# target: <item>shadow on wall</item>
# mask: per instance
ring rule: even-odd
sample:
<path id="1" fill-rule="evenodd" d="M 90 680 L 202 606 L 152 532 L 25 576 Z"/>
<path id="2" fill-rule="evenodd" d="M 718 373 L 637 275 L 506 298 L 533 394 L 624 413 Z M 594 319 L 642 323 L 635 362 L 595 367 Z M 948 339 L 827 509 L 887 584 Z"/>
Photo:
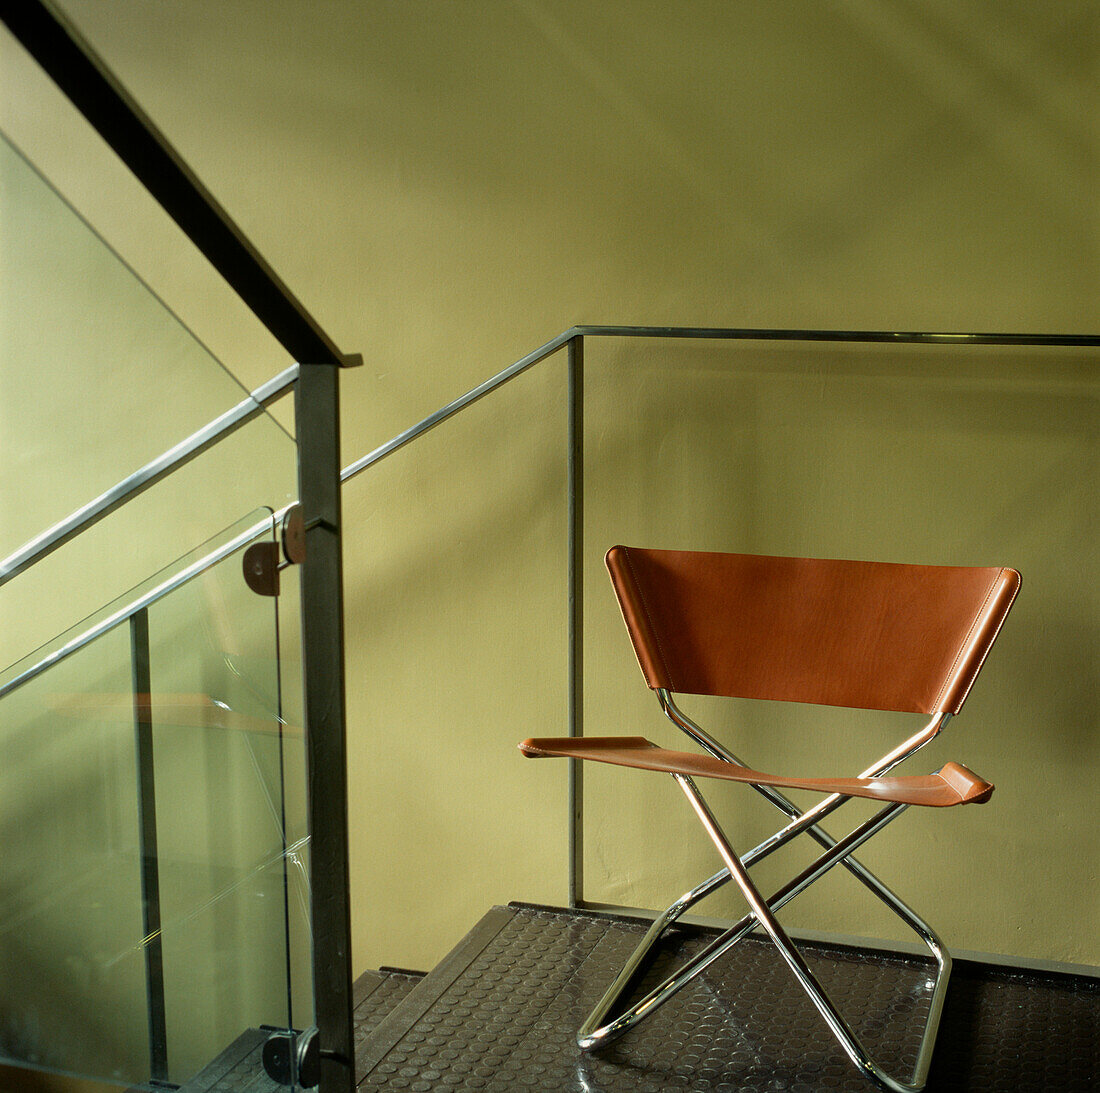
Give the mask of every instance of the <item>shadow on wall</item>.
<path id="1" fill-rule="evenodd" d="M 1036 903 L 1071 904 L 1059 882 L 1023 876 L 995 850 L 1006 839 L 1063 841 L 1062 822 L 1037 806 L 1034 770 L 1044 770 L 1070 793 L 1069 814 L 1088 815 L 1088 770 L 1095 771 L 1095 587 L 1083 583 L 1079 563 L 1091 550 L 1097 465 L 1090 440 L 1098 395 L 1094 357 L 1085 352 L 1031 348 L 702 344 L 587 339 L 586 348 L 586 732 L 646 731 L 660 721 L 641 687 L 602 567 L 602 553 L 612 543 L 942 564 L 1008 564 L 1024 572 L 1025 591 L 947 750 L 997 781 L 1007 805 L 961 821 L 984 846 L 991 902 L 1012 909 L 994 925 L 947 893 L 959 923 L 951 935 L 963 948 L 1088 961 L 1090 911 L 1074 905 L 1049 936 L 1021 942 L 1018 925 Z M 462 840 L 470 858 L 519 855 L 534 831 L 564 831 L 566 816 L 537 798 L 510 753 L 522 735 L 562 731 L 565 679 L 565 470 L 564 385 L 523 378 L 494 406 L 494 396 L 396 457 L 383 478 L 369 472 L 348 490 L 347 522 L 354 540 L 362 490 L 371 494 L 369 560 L 349 599 L 349 658 L 387 685 L 370 688 L 369 710 L 352 693 L 352 746 L 366 760 L 372 722 L 402 739 L 381 761 L 394 786 L 431 777 L 447 784 L 404 808 L 422 817 L 432 836 L 400 850 L 403 865 L 431 877 Z M 813 739 L 797 759 L 800 768 L 827 770 L 879 754 L 853 751 L 859 733 L 839 728 Z M 607 811 L 611 838 L 652 809 L 644 792 L 633 787 L 607 805 L 590 805 L 594 831 Z M 601 874 L 602 863 L 619 857 L 595 849 L 591 899 L 609 884 L 622 902 L 652 905 L 652 892 Z M 895 843 L 916 890 L 923 888 L 919 824 Z M 521 435 L 508 429 L 529 397 L 541 397 L 545 420 Z M 950 846 L 944 872 L 970 869 Z M 1081 830 L 1079 848 L 1095 854 L 1091 833 Z M 523 817 L 501 834 L 499 816 Z M 645 874 L 627 861 L 624 877 Z"/>

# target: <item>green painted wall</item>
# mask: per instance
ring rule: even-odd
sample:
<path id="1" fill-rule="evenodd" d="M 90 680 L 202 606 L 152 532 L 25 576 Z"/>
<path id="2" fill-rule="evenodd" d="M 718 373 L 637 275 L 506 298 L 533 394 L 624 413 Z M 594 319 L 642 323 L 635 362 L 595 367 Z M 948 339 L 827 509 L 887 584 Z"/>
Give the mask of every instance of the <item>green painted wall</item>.
<path id="1" fill-rule="evenodd" d="M 280 3 L 65 0 L 65 9 L 337 342 L 367 362 L 344 378 L 343 446 L 349 462 L 573 323 L 1096 332 L 1100 266 L 1095 115 L 1098 14 L 1091 3 L 837 4 L 482 2 Z M 999 784 L 991 804 L 945 817 L 906 815 L 867 856 L 961 948 L 1100 964 L 1097 880 L 1096 581 L 1088 569 L 1096 538 L 1096 353 L 763 347 L 605 342 L 588 347 L 587 730 L 641 732 L 669 741 L 634 665 L 599 564 L 612 542 L 960 564 L 1010 564 L 1024 571 L 1024 592 L 964 714 L 916 767 L 963 760 Z M 355 481 L 345 492 L 355 966 L 431 966 L 492 902 L 565 899 L 565 768 L 519 760 L 518 739 L 565 731 L 564 359 L 555 359 Z M 5 127 L 249 387 L 285 364 L 162 224 L 36 85 L 5 42 Z M 586 893 L 593 899 L 653 906 L 717 867 L 669 785 L 601 770 L 587 779 Z M 793 748 L 777 738 L 796 716 L 780 709 L 699 708 L 759 766 L 847 770 L 880 751 L 881 724 L 826 710 Z M 844 913 L 838 881 L 790 908 L 790 923 L 858 935 L 895 936 L 866 900 Z M 771 817 L 731 791 L 731 837 L 744 845 Z"/>

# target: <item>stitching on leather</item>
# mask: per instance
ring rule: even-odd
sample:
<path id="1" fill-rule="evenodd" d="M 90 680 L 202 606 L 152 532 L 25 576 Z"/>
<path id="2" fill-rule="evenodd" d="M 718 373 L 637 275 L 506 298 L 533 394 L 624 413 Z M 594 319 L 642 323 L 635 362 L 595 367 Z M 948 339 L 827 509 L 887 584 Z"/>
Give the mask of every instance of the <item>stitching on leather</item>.
<path id="1" fill-rule="evenodd" d="M 665 675 L 669 682 L 669 690 L 675 692 L 677 690 L 669 669 L 666 658 L 643 591 L 638 579 L 632 562 L 629 548 L 624 547 L 623 549 L 635 588 L 656 646 L 656 650 L 662 664 Z"/>
<path id="2" fill-rule="evenodd" d="M 958 649 L 950 670 L 937 695 L 935 701 L 934 710 L 940 710 L 940 703 L 949 685 L 955 678 L 956 670 L 964 652 L 969 646 L 972 637 L 985 615 L 998 584 L 1003 577 L 1004 571 L 1003 566 L 994 578 L 986 595 L 980 609 Z M 984 653 L 976 669 L 979 670 L 985 658 Z M 963 699 L 969 691 L 973 681 L 972 675 L 971 684 L 967 686 Z"/>

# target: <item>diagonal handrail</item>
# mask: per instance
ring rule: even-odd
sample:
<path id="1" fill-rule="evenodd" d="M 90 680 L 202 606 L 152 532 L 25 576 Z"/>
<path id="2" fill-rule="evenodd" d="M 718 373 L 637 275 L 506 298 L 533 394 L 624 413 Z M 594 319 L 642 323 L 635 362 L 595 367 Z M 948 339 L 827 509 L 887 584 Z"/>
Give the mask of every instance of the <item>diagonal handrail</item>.
<path id="1" fill-rule="evenodd" d="M 341 481 L 346 482 L 367 468 L 400 449 L 413 440 L 422 435 L 563 348 L 575 337 L 581 328 L 575 326 L 566 330 L 537 349 L 526 355 L 458 398 L 447 404 L 346 467 L 341 471 Z"/>
<path id="2" fill-rule="evenodd" d="M 258 252 L 236 224 L 77 31 L 52 5 L 30 0 L 2 0 L 0 18 L 27 51 L 32 56 L 285 349 L 297 362 L 349 366 L 362 361 L 341 351 Z"/>
<path id="3" fill-rule="evenodd" d="M 293 365 L 251 392 L 248 397 L 69 515 L 36 536 L 0 562 L 0 586 L 26 570 L 75 537 L 118 509 L 258 416 L 292 389 L 299 373 L 299 365 Z"/>
<path id="4" fill-rule="evenodd" d="M 346 482 L 582 337 L 671 339 L 830 342 L 948 345 L 995 345 L 1083 347 L 1100 347 L 1100 335 L 1005 333 L 901 332 L 845 330 L 592 325 L 574 325 L 342 469 L 340 482 Z M 39 534 L 0 562 L 0 586 L 22 572 L 250 420 L 290 390 L 301 370 L 295 364 L 250 393 L 249 397 L 61 521 Z"/>
<path id="5" fill-rule="evenodd" d="M 135 614 L 156 602 L 243 547 L 272 526 L 279 527 L 283 518 L 293 507 L 293 503 L 272 514 L 269 508 L 267 516 L 239 532 L 226 542 L 175 571 L 168 573 L 154 585 L 145 589 L 131 601 L 115 609 L 95 623 L 85 620 L 86 626 L 79 622 L 40 648 L 51 650 L 0 685 L 0 699 L 43 673 Z M 58 639 L 73 633 L 63 644 L 50 648 Z M 15 669 L 22 661 L 17 661 L 5 671 Z M 35 654 L 33 650 L 23 660 L 27 660 Z"/>

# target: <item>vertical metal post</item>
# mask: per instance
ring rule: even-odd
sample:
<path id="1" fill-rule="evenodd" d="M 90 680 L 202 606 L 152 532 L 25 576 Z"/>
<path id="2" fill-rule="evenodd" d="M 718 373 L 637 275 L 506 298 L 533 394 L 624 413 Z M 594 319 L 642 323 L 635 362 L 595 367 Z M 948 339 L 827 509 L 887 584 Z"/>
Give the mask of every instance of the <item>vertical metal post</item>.
<path id="1" fill-rule="evenodd" d="M 150 1075 L 153 1080 L 168 1081 L 166 1013 L 161 927 L 156 806 L 151 707 L 151 681 L 148 612 L 143 609 L 130 616 L 132 681 L 137 777 L 137 802 L 139 814 L 139 842 L 150 1061 Z"/>
<path id="2" fill-rule="evenodd" d="M 312 902 L 314 1000 L 321 1061 L 320 1093 L 352 1093 L 355 1081 L 352 1006 L 346 757 L 339 435 L 339 367 L 327 364 L 302 364 L 296 391 L 296 419 L 299 453 L 299 492 L 305 531 L 305 556 L 301 577 L 304 695 L 308 781 Z"/>
<path id="3" fill-rule="evenodd" d="M 290 865 L 287 854 L 287 790 L 286 741 L 284 729 L 286 722 L 284 718 L 280 617 L 280 601 L 277 590 L 272 602 L 274 631 L 276 715 L 278 719 L 279 825 L 282 860 L 282 880 L 285 976 L 287 1003 L 286 1008 L 288 1029 L 294 1029 L 294 1009 L 293 1004 L 294 982 L 292 971 L 291 902 Z M 281 529 L 277 525 L 272 528 L 277 539 Z"/>
<path id="4" fill-rule="evenodd" d="M 583 736 L 583 575 L 584 556 L 583 465 L 584 433 L 583 407 L 584 395 L 584 344 L 582 336 L 577 335 L 568 342 L 568 390 L 569 404 L 568 427 L 568 466 L 569 488 L 568 521 L 569 554 L 568 583 L 569 616 L 568 623 L 568 702 L 569 736 Z M 583 763 L 571 758 L 569 780 L 569 906 L 574 908 L 583 905 Z"/>

